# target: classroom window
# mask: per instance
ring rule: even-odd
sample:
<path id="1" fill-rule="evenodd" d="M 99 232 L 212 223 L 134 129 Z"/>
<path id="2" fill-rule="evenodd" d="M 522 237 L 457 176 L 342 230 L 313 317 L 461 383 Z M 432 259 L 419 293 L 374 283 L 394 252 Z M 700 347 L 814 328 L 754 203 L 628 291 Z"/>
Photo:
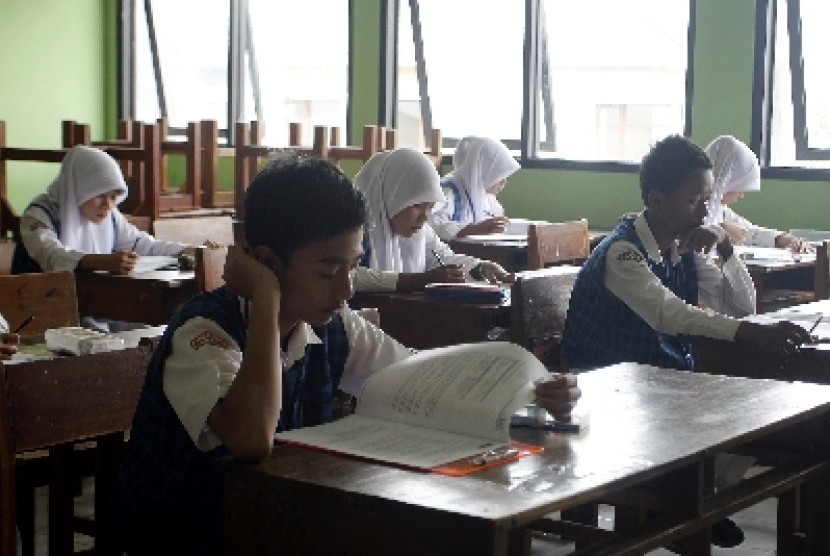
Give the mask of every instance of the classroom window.
<path id="1" fill-rule="evenodd" d="M 531 0 L 508 3 L 496 0 L 459 0 L 449 3 L 433 0 L 400 0 L 398 13 L 397 124 L 402 145 L 423 147 L 432 128 L 442 129 L 445 147 L 453 146 L 459 138 L 470 133 L 498 137 L 511 148 L 537 159 L 638 162 L 655 141 L 672 133 L 687 133 L 687 70 L 689 55 L 690 0 L 631 0 L 624 3 L 610 0 Z"/>
<path id="2" fill-rule="evenodd" d="M 830 17 L 830 5 L 824 0 L 771 0 L 766 14 L 769 18 L 770 44 L 774 50 L 767 53 L 772 69 L 767 85 L 769 108 L 767 127 L 769 151 L 766 157 L 769 166 L 780 167 L 830 168 L 830 106 L 826 101 L 830 93 L 830 72 L 825 61 L 826 53 L 830 48 L 830 36 L 826 32 L 825 25 Z"/>
<path id="3" fill-rule="evenodd" d="M 346 127 L 348 103 L 349 26 L 349 3 L 342 0 L 306 0 L 302 2 L 274 2 L 270 0 L 134 0 L 135 41 L 134 68 L 135 113 L 126 117 L 151 122 L 166 115 L 172 131 L 183 131 L 189 121 L 216 119 L 224 136 L 229 136 L 228 122 L 259 120 L 263 125 L 265 145 L 287 145 L 289 122 L 300 122 L 304 125 L 306 141 L 310 143 L 312 125 Z"/>

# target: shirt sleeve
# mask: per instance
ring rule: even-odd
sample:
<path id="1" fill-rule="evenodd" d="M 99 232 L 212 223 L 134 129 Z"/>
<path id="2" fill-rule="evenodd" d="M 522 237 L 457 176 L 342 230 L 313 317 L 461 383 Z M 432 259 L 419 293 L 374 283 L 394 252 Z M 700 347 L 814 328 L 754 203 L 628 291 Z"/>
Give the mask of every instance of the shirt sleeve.
<path id="1" fill-rule="evenodd" d="M 49 222 L 49 217 L 42 209 L 36 206 L 30 206 L 21 217 L 21 238 L 24 246 L 29 254 L 41 267 L 45 272 L 66 271 L 74 271 L 85 253 L 67 248 L 59 239 L 56 231 Z"/>
<path id="2" fill-rule="evenodd" d="M 455 193 L 449 188 L 444 187 L 442 190 L 445 197 L 445 202 L 441 203 L 440 206 L 435 206 L 430 217 L 430 223 L 438 237 L 445 241 L 456 238 L 459 231 L 465 227 L 469 223 L 453 221 L 452 217 L 454 213 L 455 201 Z"/>
<path id="3" fill-rule="evenodd" d="M 145 232 L 140 231 L 119 212 L 114 213 L 116 233 L 115 251 L 134 251 L 141 255 L 177 255 L 187 248 L 187 244 L 176 242 L 162 241 Z"/>
<path id="4" fill-rule="evenodd" d="M 212 432 L 207 423 L 208 416 L 219 400 L 225 396 L 237 374 L 242 362 L 242 352 L 234 340 L 214 321 L 201 317 L 196 317 L 186 322 L 173 333 L 171 353 L 164 362 L 163 377 L 163 388 L 169 402 L 197 448 L 207 451 L 221 444 L 221 440 Z"/>
<path id="5" fill-rule="evenodd" d="M 391 271 L 382 271 L 360 266 L 355 268 L 353 275 L 353 287 L 356 292 L 369 292 L 388 291 L 393 292 L 397 290 L 398 273 Z"/>
<path id="6" fill-rule="evenodd" d="M 731 317 L 717 313 L 710 309 L 705 310 L 688 304 L 663 285 L 657 276 L 652 273 L 648 266 L 644 255 L 631 242 L 617 241 L 609 247 L 606 257 L 606 266 L 604 283 L 608 290 L 621 300 L 633 311 L 647 322 L 656 331 L 672 335 L 682 334 L 703 336 L 726 340 L 733 340 L 740 321 Z"/>
<path id="7" fill-rule="evenodd" d="M 779 230 L 761 227 L 755 225 L 745 218 L 739 215 L 728 207 L 724 207 L 723 216 L 724 223 L 738 225 L 747 231 L 746 245 L 764 247 L 775 247 L 776 238 L 784 232 Z"/>
<path id="8" fill-rule="evenodd" d="M 714 263 L 709 256 L 697 256 L 696 261 L 699 286 L 699 300 L 702 305 L 723 314 L 739 318 L 755 313 L 756 301 L 756 293 L 753 281 L 744 263 L 737 256 L 733 255 L 720 267 Z"/>
<path id="9" fill-rule="evenodd" d="M 347 307 L 341 313 L 350 348 L 340 385 L 340 389 L 354 396 L 359 395 L 364 381 L 373 374 L 391 364 L 412 355 L 413 351 L 405 347 L 378 327 L 368 321 Z M 384 317 L 382 313 L 380 317 L 382 323 Z"/>

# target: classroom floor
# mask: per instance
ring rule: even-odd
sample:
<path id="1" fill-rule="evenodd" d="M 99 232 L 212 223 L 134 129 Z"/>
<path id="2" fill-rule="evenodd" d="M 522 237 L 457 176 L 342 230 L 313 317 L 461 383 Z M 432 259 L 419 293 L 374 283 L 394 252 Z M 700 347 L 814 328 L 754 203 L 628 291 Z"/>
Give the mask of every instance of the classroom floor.
<path id="1" fill-rule="evenodd" d="M 776 502 L 771 498 L 734 515 L 733 519 L 744 531 L 746 539 L 740 546 L 730 549 L 714 547 L 712 552 L 713 556 L 775 556 Z M 46 556 L 48 552 L 47 547 L 46 520 L 47 499 L 48 491 L 46 486 L 37 490 L 36 504 L 37 518 L 37 529 L 35 549 L 36 556 Z M 559 556 L 567 554 L 573 550 L 573 543 L 566 543 L 554 538 L 533 538 L 531 556 Z M 90 478 L 84 481 L 82 496 L 76 499 L 76 515 L 91 516 L 93 512 L 92 500 L 94 492 L 94 483 Z M 92 548 L 94 544 L 93 539 L 76 533 L 75 540 L 75 552 Z M 601 505 L 600 522 L 602 526 L 610 529 L 613 522 L 613 509 Z M 673 553 L 663 548 L 649 553 L 654 556 L 672 555 Z"/>

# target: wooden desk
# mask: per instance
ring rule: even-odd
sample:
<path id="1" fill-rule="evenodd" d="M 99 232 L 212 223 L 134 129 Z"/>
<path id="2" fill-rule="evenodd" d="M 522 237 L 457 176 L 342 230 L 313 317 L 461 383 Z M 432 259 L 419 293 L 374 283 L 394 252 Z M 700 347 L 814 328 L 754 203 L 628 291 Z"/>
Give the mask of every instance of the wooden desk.
<path id="1" fill-rule="evenodd" d="M 95 524 L 96 554 L 113 554 L 117 543 L 106 521 L 124 442 L 124 431 L 129 429 L 155 343 L 148 341 L 135 348 L 81 356 L 63 357 L 0 365 L 0 533 L 0 554 L 14 554 L 16 541 L 15 524 L 19 522 L 22 539 L 33 540 L 34 524 L 34 487 L 26 463 L 48 463 L 49 499 L 49 554 L 73 554 L 74 504 L 76 468 L 73 464 L 75 441 L 96 440 Z M 49 460 L 20 460 L 19 455 L 49 449 Z"/>
<path id="2" fill-rule="evenodd" d="M 695 362 L 695 369 L 703 372 L 755 378 L 769 378 L 781 380 L 802 381 L 824 384 L 830 384 L 830 344 L 819 344 L 817 350 L 808 346 L 790 357 L 768 353 L 740 343 L 697 337 L 693 339 Z M 809 329 L 815 320 L 812 316 L 820 314 L 825 318 L 815 333 L 830 338 L 830 299 L 816 302 L 807 303 L 764 314 L 764 317 L 777 318 L 785 318 Z"/>
<path id="3" fill-rule="evenodd" d="M 117 275 L 100 272 L 76 272 L 76 283 L 80 315 L 115 320 L 144 323 L 154 325 L 166 324 L 178 308 L 196 293 L 195 275 L 193 271 L 183 271 L 174 270 L 147 272 L 136 275 Z"/>
<path id="4" fill-rule="evenodd" d="M 544 453 L 465 477 L 449 477 L 413 471 L 291 446 L 278 446 L 269 459 L 258 465 L 226 463 L 226 554 L 271 554 L 275 545 L 287 553 L 344 554 L 454 555 L 521 554 L 526 546 L 526 527 L 535 527 L 547 514 L 591 502 L 604 501 L 648 507 L 660 513 L 646 524 L 626 528 L 622 518 L 615 534 L 594 530 L 604 545 L 590 554 L 640 554 L 683 536 L 692 548 L 685 554 L 709 554 L 706 525 L 763 499 L 779 495 L 779 554 L 792 554 L 794 488 L 800 481 L 822 479 L 828 453 L 826 428 L 830 422 L 830 387 L 722 377 L 621 364 L 579 375 L 585 403 L 590 409 L 590 429 L 578 435 L 534 433 L 520 438 L 544 444 Z M 704 480 L 714 451 L 760 445 L 792 455 L 789 465 L 774 465 L 770 471 L 713 495 Z"/>
<path id="5" fill-rule="evenodd" d="M 760 313 L 774 310 L 784 307 L 815 300 L 815 284 L 816 262 L 813 258 L 799 262 L 773 263 L 762 263 L 750 261 L 745 261 L 748 270 L 756 288 L 756 311 Z"/>
<path id="6" fill-rule="evenodd" d="M 517 272 L 527 268 L 527 241 L 489 241 L 485 243 L 459 240 L 451 240 L 447 242 L 454 252 L 496 262 L 509 272 Z"/>
<path id="7" fill-rule="evenodd" d="M 488 331 L 496 327 L 508 329 L 510 325 L 510 304 L 478 304 L 427 300 L 423 294 L 388 293 L 383 292 L 359 292 L 353 297 L 352 306 L 364 308 L 373 307 L 379 310 L 381 329 L 408 347 L 422 349 L 486 340 Z"/>

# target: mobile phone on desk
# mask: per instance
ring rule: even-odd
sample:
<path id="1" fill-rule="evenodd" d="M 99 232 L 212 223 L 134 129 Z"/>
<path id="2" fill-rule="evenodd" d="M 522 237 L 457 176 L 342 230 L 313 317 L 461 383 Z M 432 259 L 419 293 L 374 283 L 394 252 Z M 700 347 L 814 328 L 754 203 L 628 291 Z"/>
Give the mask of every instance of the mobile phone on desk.
<path id="1" fill-rule="evenodd" d="M 529 428 L 545 430 L 555 432 L 579 433 L 581 428 L 579 422 L 573 421 L 562 421 L 551 418 L 544 409 L 535 407 L 526 407 L 511 416 L 511 426 L 523 428 Z"/>

